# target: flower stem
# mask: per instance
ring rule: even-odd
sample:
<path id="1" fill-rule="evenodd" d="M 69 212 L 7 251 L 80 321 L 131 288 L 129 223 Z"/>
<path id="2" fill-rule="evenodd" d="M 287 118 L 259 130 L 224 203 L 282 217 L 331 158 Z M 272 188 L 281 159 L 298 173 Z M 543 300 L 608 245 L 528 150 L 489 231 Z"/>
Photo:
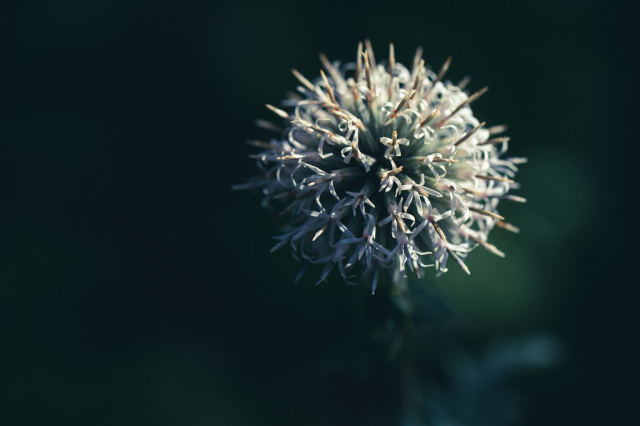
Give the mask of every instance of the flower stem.
<path id="1" fill-rule="evenodd" d="M 393 286 L 390 293 L 390 297 L 402 315 L 401 329 L 399 331 L 402 337 L 402 345 L 397 360 L 399 371 L 399 378 L 402 395 L 402 409 L 401 416 L 403 420 L 403 424 L 407 423 L 412 424 L 421 417 L 420 414 L 422 410 L 423 400 L 415 354 L 415 332 L 413 316 L 413 305 L 406 277 L 401 277 Z"/>

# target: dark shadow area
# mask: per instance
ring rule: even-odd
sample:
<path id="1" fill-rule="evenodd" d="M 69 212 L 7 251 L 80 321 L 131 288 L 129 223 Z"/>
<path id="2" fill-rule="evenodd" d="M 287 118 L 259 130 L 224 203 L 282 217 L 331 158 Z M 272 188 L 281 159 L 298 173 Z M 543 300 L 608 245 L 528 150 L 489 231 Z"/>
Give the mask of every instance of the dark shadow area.
<path id="1" fill-rule="evenodd" d="M 457 81 L 470 74 L 472 91 L 488 85 L 492 90 L 473 107 L 479 116 L 510 125 L 510 153 L 531 159 L 518 176 L 528 204 L 504 207 L 524 231 L 518 236 L 499 237 L 496 243 L 508 254 L 504 261 L 481 252 L 469 262 L 475 274 L 468 278 L 457 271 L 425 281 L 449 300 L 461 322 L 461 341 L 472 351 L 493 339 L 544 331 L 565 341 L 567 354 L 556 368 L 518 378 L 518 385 L 527 399 L 525 425 L 629 424 L 634 388 L 636 278 L 626 272 L 635 264 L 632 161 L 637 147 L 633 129 L 631 55 L 636 50 L 630 11 L 617 2 L 430 2 L 408 3 L 130 2 L 117 0 L 105 2 L 14 2 L 2 18 L 0 60 L 0 192 L 2 225 L 0 229 L 0 425 L 386 425 L 394 423 L 398 404 L 392 368 L 369 335 L 375 313 L 390 310 L 383 300 L 364 299 L 334 272 L 328 282 L 314 287 L 320 269 L 310 269 L 298 284 L 292 283 L 299 267 L 286 250 L 269 253 L 282 222 L 273 212 L 260 208 L 259 197 L 230 190 L 256 171 L 246 140 L 266 137 L 253 121 L 272 118 L 264 103 L 276 104 L 296 83 L 290 68 L 315 77 L 320 68 L 317 51 L 346 62 L 355 60 L 357 42 L 369 36 L 379 57 L 386 57 L 389 41 L 395 44 L 397 62 L 411 62 L 416 46 L 424 46 L 426 62 L 436 68 L 452 54 L 451 79 Z"/>

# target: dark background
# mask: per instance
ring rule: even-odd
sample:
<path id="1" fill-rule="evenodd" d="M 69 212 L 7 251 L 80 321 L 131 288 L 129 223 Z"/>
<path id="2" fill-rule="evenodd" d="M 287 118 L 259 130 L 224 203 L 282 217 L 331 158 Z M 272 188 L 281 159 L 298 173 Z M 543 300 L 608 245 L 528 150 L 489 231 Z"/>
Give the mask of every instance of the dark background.
<path id="1" fill-rule="evenodd" d="M 553 371 L 530 377 L 522 387 L 530 402 L 525 425 L 628 424 L 637 389 L 632 374 L 637 330 L 632 308 L 638 295 L 637 279 L 625 272 L 633 262 L 633 159 L 631 55 L 636 49 L 631 11 L 616 2 L 540 1 L 514 2 L 227 2 L 221 3 L 101 1 L 16 1 L 2 14 L 0 64 L 0 425 L 215 425 L 384 424 L 397 402 L 389 387 L 388 367 L 368 362 L 369 343 L 356 313 L 355 290 L 336 277 L 314 287 L 317 269 L 293 285 L 298 266 L 285 251 L 269 254 L 279 222 L 253 195 L 229 190 L 255 172 L 245 139 L 268 137 L 252 125 L 256 118 L 274 118 L 262 105 L 277 102 L 297 84 L 289 71 L 293 66 L 310 78 L 319 73 L 318 51 L 343 61 L 354 61 L 358 41 L 370 37 L 379 60 L 387 57 L 388 42 L 395 42 L 397 62 L 410 63 L 417 44 L 425 47 L 425 60 L 437 69 L 450 53 L 454 59 L 448 75 L 455 82 L 471 74 L 471 91 L 490 85 L 491 91 L 473 107 L 476 115 L 492 124 L 510 124 L 510 155 L 530 157 L 518 176 L 527 205 L 506 205 L 501 211 L 524 230 L 519 236 L 496 232 L 494 242 L 508 254 L 504 260 L 479 251 L 469 258 L 470 278 L 456 270 L 428 283 L 452 302 L 472 346 L 495 338 L 544 331 L 563 338 L 568 348 L 562 364 Z"/>

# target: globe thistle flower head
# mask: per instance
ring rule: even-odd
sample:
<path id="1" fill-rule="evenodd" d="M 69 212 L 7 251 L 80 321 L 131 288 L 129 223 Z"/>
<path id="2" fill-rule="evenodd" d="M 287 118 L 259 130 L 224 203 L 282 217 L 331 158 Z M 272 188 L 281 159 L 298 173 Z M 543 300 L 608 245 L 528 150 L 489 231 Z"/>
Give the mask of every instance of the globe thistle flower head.
<path id="1" fill-rule="evenodd" d="M 266 105 L 285 124 L 279 136 L 267 142 L 249 142 L 264 151 L 253 156 L 261 173 L 246 184 L 236 185 L 233 189 L 259 189 L 263 193 L 263 206 L 279 206 L 281 215 L 290 218 L 272 251 L 287 246 L 306 264 L 323 264 L 319 284 L 335 267 L 349 284 L 354 276 L 371 276 L 371 287 L 374 292 L 380 271 L 386 271 L 395 282 L 410 271 L 420 277 L 424 268 L 434 267 L 437 275 L 445 273 L 449 259 L 469 274 L 464 261 L 470 251 L 479 246 L 501 257 L 503 253 L 488 241 L 488 235 L 495 226 L 517 233 L 519 229 L 503 220 L 497 209 L 500 199 L 523 202 L 523 198 L 508 193 L 519 186 L 513 181 L 518 165 L 527 161 L 522 158 L 503 158 L 510 138 L 494 136 L 506 130 L 506 126 L 487 127 L 474 116 L 471 105 L 487 91 L 486 87 L 470 95 L 464 90 L 469 78 L 456 85 L 444 79 L 451 57 L 436 74 L 425 66 L 419 49 L 410 68 L 395 62 L 393 44 L 387 62 L 376 63 L 372 49 L 366 41 L 366 51 L 359 43 L 356 61 L 342 65 L 319 55 L 324 68 L 317 79 L 309 80 L 297 71 L 292 72 L 301 85 L 282 104 L 283 109 Z M 279 131 L 276 125 L 259 122 L 262 127 Z"/>

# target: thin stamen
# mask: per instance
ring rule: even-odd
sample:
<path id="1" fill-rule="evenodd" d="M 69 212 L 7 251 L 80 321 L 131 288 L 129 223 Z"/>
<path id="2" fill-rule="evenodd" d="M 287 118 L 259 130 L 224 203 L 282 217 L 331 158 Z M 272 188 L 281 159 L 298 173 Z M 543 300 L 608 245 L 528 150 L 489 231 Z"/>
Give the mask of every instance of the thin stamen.
<path id="1" fill-rule="evenodd" d="M 271 111 L 275 113 L 282 118 L 287 119 L 291 119 L 291 118 L 288 113 L 269 104 L 265 104 L 266 107 Z"/>
<path id="2" fill-rule="evenodd" d="M 464 136 L 454 143 L 454 146 L 457 146 L 466 141 L 482 127 L 487 123 L 486 122 L 482 122 L 464 135 Z"/>
<path id="3" fill-rule="evenodd" d="M 463 187 L 460 188 L 468 194 L 477 195 L 482 195 L 482 192 L 478 191 L 477 190 Z"/>
<path id="4" fill-rule="evenodd" d="M 365 64 L 365 73 L 367 84 L 369 91 L 368 95 L 368 99 L 370 103 L 373 101 L 373 85 L 371 75 L 370 67 L 369 63 L 369 59 L 366 51 L 361 55 L 363 55 Z"/>
<path id="5" fill-rule="evenodd" d="M 369 39 L 365 39 L 365 47 L 368 54 L 369 60 L 369 61 L 375 68 L 376 63 L 372 47 L 371 43 Z"/>
<path id="6" fill-rule="evenodd" d="M 400 228 L 401 232 L 406 233 L 406 226 L 402 219 L 402 218 L 399 214 L 395 213 L 394 212 L 394 217 L 397 223 Z"/>
<path id="7" fill-rule="evenodd" d="M 452 250 L 447 246 L 446 248 L 448 253 L 450 256 L 463 271 L 470 275 L 470 272 L 468 268 Z"/>
<path id="8" fill-rule="evenodd" d="M 396 175 L 397 174 L 402 171 L 403 167 L 404 166 L 398 166 L 397 168 L 384 172 L 381 175 L 381 181 L 382 181 L 387 178 L 387 177 Z"/>
<path id="9" fill-rule="evenodd" d="M 499 137 L 495 138 L 489 139 L 486 141 L 478 144 L 479 146 L 484 145 L 493 144 L 497 144 L 505 142 L 508 142 L 510 139 L 510 137 Z"/>
<path id="10" fill-rule="evenodd" d="M 298 102 L 304 99 L 297 93 L 290 91 L 285 91 L 285 95 L 288 99 L 293 100 L 297 102 Z"/>
<path id="11" fill-rule="evenodd" d="M 325 74 L 322 70 L 320 70 L 321 76 L 324 82 L 325 86 L 325 88 L 332 103 L 336 105 L 336 106 L 339 105 L 335 97 L 334 91 L 329 82 Z"/>
<path id="12" fill-rule="evenodd" d="M 487 210 L 479 209 L 473 207 L 469 207 L 469 211 L 470 210 L 479 214 L 485 215 L 493 218 L 496 219 L 504 220 L 505 218 L 497 214 Z"/>
<path id="13" fill-rule="evenodd" d="M 422 195 L 426 197 L 430 197 L 430 194 L 424 189 L 419 186 L 415 185 L 413 187 L 415 191 L 419 192 Z M 405 206 L 405 212 L 407 207 L 408 206 Z"/>
<path id="14" fill-rule="evenodd" d="M 511 194 L 506 194 L 502 196 L 501 197 L 501 198 L 514 202 L 521 203 L 525 203 L 527 202 L 526 198 L 519 196 Z"/>
<path id="15" fill-rule="evenodd" d="M 490 135 L 493 135 L 502 133 L 509 129 L 507 125 L 495 125 L 497 126 L 493 126 L 487 129 L 488 130 Z"/>
<path id="16" fill-rule="evenodd" d="M 336 117 L 341 118 L 347 121 L 353 121 L 358 128 L 362 130 L 364 129 L 364 126 L 361 120 L 353 116 L 349 116 L 342 111 L 333 109 L 329 111 L 336 116 Z"/>
<path id="17" fill-rule="evenodd" d="M 447 163 L 452 164 L 458 162 L 459 160 L 454 159 L 450 159 L 435 157 L 431 160 L 429 162 L 429 156 L 414 156 L 416 157 L 411 157 L 413 158 L 421 161 L 422 163 L 427 164 L 428 162 L 435 163 Z"/>
<path id="18" fill-rule="evenodd" d="M 470 235 L 469 234 L 469 238 L 477 243 L 489 251 L 501 257 L 505 257 L 504 253 L 498 249 L 495 245 L 489 243 L 474 236 Z"/>
<path id="19" fill-rule="evenodd" d="M 448 244 L 448 242 L 444 233 L 435 220 L 430 220 L 430 222 L 434 228 L 436 232 L 445 243 L 446 244 Z"/>
<path id="20" fill-rule="evenodd" d="M 409 99 L 415 94 L 416 90 L 413 90 L 407 94 L 398 105 L 395 109 L 391 116 L 395 118 L 399 113 Z"/>
<path id="21" fill-rule="evenodd" d="M 363 161 L 360 155 L 360 152 L 358 148 L 358 144 L 355 142 L 351 142 L 351 147 L 353 155 L 356 159 L 357 160 L 361 162 Z"/>
<path id="22" fill-rule="evenodd" d="M 278 133 L 282 133 L 283 129 L 281 127 L 270 122 L 265 120 L 258 119 L 254 121 L 256 125 L 264 129 L 272 131 Z"/>
<path id="23" fill-rule="evenodd" d="M 417 90 L 421 81 L 420 77 L 421 77 L 422 68 L 424 67 L 424 59 L 421 59 L 419 64 L 418 69 L 414 83 L 413 87 L 414 91 Z"/>
<path id="24" fill-rule="evenodd" d="M 256 140 L 248 140 L 247 139 L 246 144 L 252 146 L 267 149 L 273 149 L 274 147 L 275 146 L 270 143 Z"/>
<path id="25" fill-rule="evenodd" d="M 457 85 L 459 89 L 463 90 L 469 83 L 471 81 L 471 77 L 469 76 L 465 76 Z"/>
<path id="26" fill-rule="evenodd" d="M 418 46 L 416 52 L 414 56 L 412 69 L 414 73 L 416 68 L 420 62 L 422 56 L 423 50 L 421 46 Z"/>
<path id="27" fill-rule="evenodd" d="M 441 68 L 436 78 L 431 84 L 431 85 L 425 93 L 424 96 L 426 98 L 435 86 L 437 82 L 441 81 L 442 77 L 444 76 L 448 69 L 451 62 L 452 58 L 453 57 L 449 56 Z"/>
<path id="28" fill-rule="evenodd" d="M 477 175 L 474 177 L 486 180 L 492 180 L 501 182 L 514 183 L 514 181 L 510 179 L 502 177 L 498 177 L 485 175 Z"/>
<path id="29" fill-rule="evenodd" d="M 395 147 L 397 143 L 397 131 L 394 130 L 392 133 L 392 140 L 390 144 L 393 147 Z"/>
<path id="30" fill-rule="evenodd" d="M 419 123 L 420 127 L 424 127 L 424 126 L 436 117 L 440 116 L 441 114 L 439 110 L 439 107 L 436 107 L 436 110 L 423 120 Z"/>
<path id="31" fill-rule="evenodd" d="M 318 55 L 323 65 L 328 72 L 331 72 L 331 69 L 335 68 L 334 67 L 323 52 L 319 52 Z"/>
<path id="32" fill-rule="evenodd" d="M 481 96 L 488 91 L 488 87 L 486 85 L 484 88 L 477 92 L 471 95 L 468 99 L 463 102 L 451 113 L 447 117 L 443 119 L 438 122 L 437 127 L 441 127 L 445 122 L 457 113 L 463 108 L 471 104 Z"/>
<path id="33" fill-rule="evenodd" d="M 388 70 L 390 76 L 389 89 L 389 99 L 390 101 L 393 96 L 393 92 L 394 86 L 393 81 L 393 77 L 395 65 L 395 56 L 394 47 L 393 43 L 390 43 L 389 59 Z"/>
<path id="34" fill-rule="evenodd" d="M 502 221 L 496 221 L 495 225 L 508 231 L 515 233 L 519 233 L 520 229 L 517 227 L 509 223 Z"/>
<path id="35" fill-rule="evenodd" d="M 322 63 L 325 68 L 333 78 L 335 83 L 338 84 L 338 81 L 343 81 L 342 77 L 341 76 L 333 65 L 328 59 L 324 53 L 320 52 L 319 57 Z"/>
<path id="36" fill-rule="evenodd" d="M 319 133 L 324 134 L 328 134 L 330 139 L 335 142 L 335 134 L 332 132 L 326 129 L 324 129 L 314 124 L 307 122 L 303 120 L 298 121 L 305 127 L 309 128 Z"/>
<path id="37" fill-rule="evenodd" d="M 314 241 L 321 236 L 323 232 L 327 229 L 330 223 L 328 221 L 314 236 L 312 239 L 312 243 Z"/>
<path id="38" fill-rule="evenodd" d="M 285 155 L 285 156 L 276 157 L 277 160 L 283 160 L 281 161 L 292 160 L 297 160 L 301 158 L 304 158 L 304 156 L 289 155 Z"/>
<path id="39" fill-rule="evenodd" d="M 431 162 L 436 163 L 447 163 L 452 164 L 457 162 L 460 160 L 452 159 L 448 159 L 435 157 Z"/>
<path id="40" fill-rule="evenodd" d="M 293 74 L 307 89 L 311 91 L 315 91 L 315 86 L 300 73 L 295 69 L 291 70 Z"/>
<path id="41" fill-rule="evenodd" d="M 282 211 L 277 215 L 281 216 L 284 215 L 292 209 L 296 203 L 298 203 L 302 200 L 316 194 L 316 193 L 317 192 L 312 190 L 305 193 L 298 197 L 289 205 Z"/>
<path id="42" fill-rule="evenodd" d="M 360 74 L 362 67 L 362 61 L 361 56 L 362 58 L 362 42 L 358 43 L 357 55 L 357 59 L 355 72 L 354 79 L 357 84 L 359 81 Z"/>
<path id="43" fill-rule="evenodd" d="M 452 60 L 452 56 L 449 56 L 441 68 L 438 74 L 436 80 L 432 83 L 435 85 L 439 80 L 440 82 L 448 70 L 449 67 Z"/>

